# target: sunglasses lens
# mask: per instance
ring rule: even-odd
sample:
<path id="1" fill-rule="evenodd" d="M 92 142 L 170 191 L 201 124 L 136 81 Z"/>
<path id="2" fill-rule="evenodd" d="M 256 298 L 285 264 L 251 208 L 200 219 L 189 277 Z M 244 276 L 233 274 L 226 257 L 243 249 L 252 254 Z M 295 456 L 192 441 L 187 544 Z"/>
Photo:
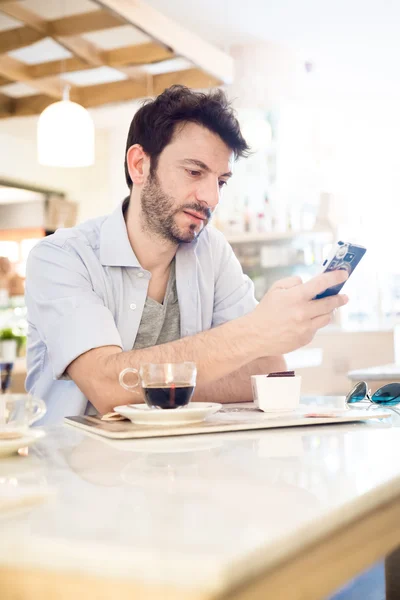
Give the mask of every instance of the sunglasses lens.
<path id="1" fill-rule="evenodd" d="M 349 393 L 346 397 L 346 402 L 349 404 L 353 403 L 360 402 L 365 399 L 366 395 L 367 395 L 368 389 L 367 384 L 364 382 L 358 382 L 354 387 Z"/>
<path id="2" fill-rule="evenodd" d="M 396 405 L 400 403 L 400 383 L 390 383 L 378 389 L 373 395 L 371 399 L 374 403 L 388 406 L 392 405 Z"/>

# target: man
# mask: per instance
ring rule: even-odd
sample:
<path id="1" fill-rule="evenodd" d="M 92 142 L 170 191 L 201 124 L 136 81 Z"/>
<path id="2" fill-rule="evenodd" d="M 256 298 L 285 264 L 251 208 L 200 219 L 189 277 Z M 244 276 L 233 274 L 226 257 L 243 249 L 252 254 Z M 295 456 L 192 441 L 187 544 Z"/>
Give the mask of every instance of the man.
<path id="1" fill-rule="evenodd" d="M 48 408 L 47 421 L 56 422 L 66 415 L 81 414 L 94 409 L 100 413 L 109 412 L 115 405 L 144 401 L 121 388 L 118 379 L 121 370 L 145 363 L 196 361 L 198 370 L 197 385 L 194 398 L 198 401 L 245 401 L 251 399 L 250 375 L 285 369 L 283 354 L 296 349 L 311 341 L 316 331 L 329 323 L 332 311 L 348 301 L 344 295 L 313 301 L 314 295 L 346 279 L 343 273 L 323 274 L 304 284 L 297 276 L 277 282 L 257 306 L 252 284 L 245 275 L 222 233 L 207 225 L 232 174 L 234 160 L 249 151 L 237 121 L 222 91 L 200 94 L 181 86 L 172 86 L 154 100 L 144 104 L 134 116 L 128 135 L 125 168 L 130 195 L 111 216 L 94 219 L 72 229 L 61 229 L 38 244 L 31 253 L 27 265 L 26 296 L 29 326 L 27 389 L 45 400 Z"/>

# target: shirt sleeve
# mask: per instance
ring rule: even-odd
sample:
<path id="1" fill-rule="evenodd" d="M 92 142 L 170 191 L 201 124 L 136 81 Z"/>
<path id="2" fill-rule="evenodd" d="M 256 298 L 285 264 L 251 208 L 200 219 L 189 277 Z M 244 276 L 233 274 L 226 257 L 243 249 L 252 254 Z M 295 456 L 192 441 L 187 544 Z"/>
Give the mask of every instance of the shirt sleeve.
<path id="1" fill-rule="evenodd" d="M 65 244 L 61 246 L 50 242 L 42 241 L 30 253 L 27 264 L 26 283 L 25 293 L 29 324 L 36 328 L 41 338 L 46 345 L 54 379 L 62 379 L 69 364 L 80 355 L 94 348 L 109 345 L 122 346 L 121 339 L 111 312 L 93 289 L 89 271 L 76 252 Z"/>
<path id="2" fill-rule="evenodd" d="M 243 273 L 242 268 L 230 245 L 222 234 L 218 233 L 218 252 L 214 252 L 214 256 L 218 256 L 219 260 L 215 274 L 215 283 L 214 298 L 213 319 L 212 326 L 214 327 L 249 313 L 256 307 L 257 303 L 254 294 L 254 286 L 252 281 Z"/>

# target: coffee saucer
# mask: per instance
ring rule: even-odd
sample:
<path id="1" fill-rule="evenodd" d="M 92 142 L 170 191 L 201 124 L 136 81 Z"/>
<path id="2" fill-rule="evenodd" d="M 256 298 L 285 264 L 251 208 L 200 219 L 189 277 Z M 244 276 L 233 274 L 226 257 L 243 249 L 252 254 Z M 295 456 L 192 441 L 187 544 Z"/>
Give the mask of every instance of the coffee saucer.
<path id="1" fill-rule="evenodd" d="M 209 416 L 219 411 L 222 405 L 218 403 L 190 402 L 187 406 L 177 409 L 156 409 L 150 408 L 145 404 L 116 406 L 113 411 L 127 418 L 133 423 L 140 425 L 183 425 L 200 422 Z"/>
<path id="2" fill-rule="evenodd" d="M 45 436 L 45 431 L 38 429 L 29 429 L 22 435 L 18 437 L 10 439 L 0 439 L 0 457 L 10 456 L 17 453 L 20 448 L 31 446 L 33 444 L 38 440 Z"/>

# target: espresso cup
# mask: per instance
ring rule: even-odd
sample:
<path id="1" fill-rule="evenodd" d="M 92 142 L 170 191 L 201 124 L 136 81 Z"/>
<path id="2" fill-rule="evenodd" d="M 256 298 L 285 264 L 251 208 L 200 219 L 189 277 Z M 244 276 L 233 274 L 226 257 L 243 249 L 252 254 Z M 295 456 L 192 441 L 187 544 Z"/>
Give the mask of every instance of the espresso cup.
<path id="1" fill-rule="evenodd" d="M 287 377 L 269 377 L 266 375 L 256 375 L 251 377 L 253 396 L 254 401 L 257 407 L 264 412 L 280 413 L 281 412 L 291 412 L 296 410 L 300 402 L 301 382 L 301 376 Z"/>
<path id="2" fill-rule="evenodd" d="M 46 405 L 41 399 L 34 397 L 29 394 L 16 394 L 6 393 L 0 395 L 0 444 L 2 439 L 11 439 L 19 437 L 25 434 L 29 427 L 35 422 L 42 418 L 46 412 Z"/>
<path id="3" fill-rule="evenodd" d="M 119 376 L 119 383 L 126 390 L 135 393 L 139 393 L 137 387 L 141 385 L 146 403 L 150 408 L 165 409 L 176 409 L 188 405 L 193 395 L 196 383 L 196 377 L 197 373 L 196 364 L 192 362 L 183 362 L 181 363 L 167 363 L 159 364 L 147 363 L 142 365 L 139 369 L 131 368 L 127 368 L 122 371 Z M 125 379 L 128 375 L 133 378 L 133 383 L 127 383 Z"/>

